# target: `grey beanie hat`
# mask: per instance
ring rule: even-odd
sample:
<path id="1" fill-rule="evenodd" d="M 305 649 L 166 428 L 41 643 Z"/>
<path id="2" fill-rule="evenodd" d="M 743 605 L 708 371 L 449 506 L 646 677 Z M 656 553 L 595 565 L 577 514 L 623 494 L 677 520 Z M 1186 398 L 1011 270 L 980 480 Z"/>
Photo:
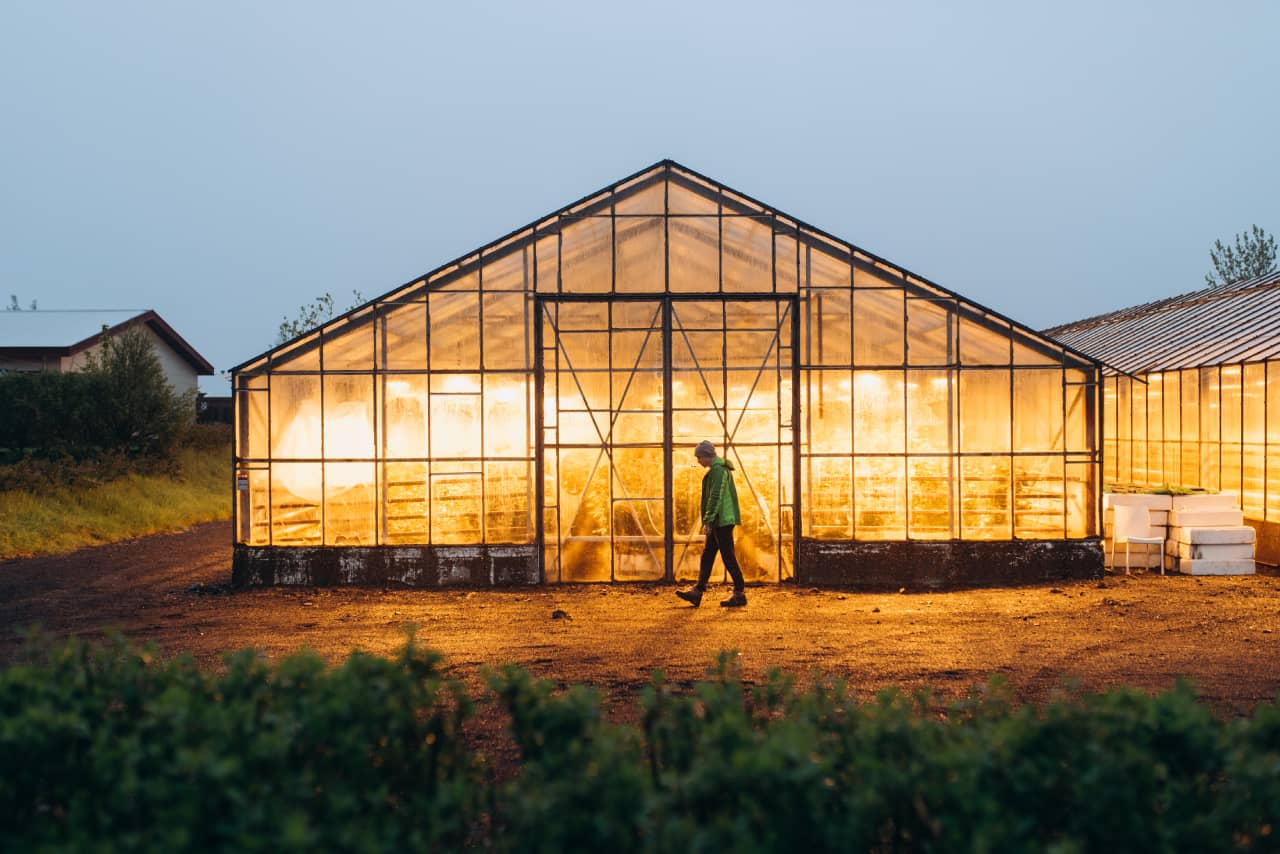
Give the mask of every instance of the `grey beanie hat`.
<path id="1" fill-rule="evenodd" d="M 695 456 L 700 457 L 716 457 L 715 446 L 708 440 L 704 440 L 695 447 Z"/>

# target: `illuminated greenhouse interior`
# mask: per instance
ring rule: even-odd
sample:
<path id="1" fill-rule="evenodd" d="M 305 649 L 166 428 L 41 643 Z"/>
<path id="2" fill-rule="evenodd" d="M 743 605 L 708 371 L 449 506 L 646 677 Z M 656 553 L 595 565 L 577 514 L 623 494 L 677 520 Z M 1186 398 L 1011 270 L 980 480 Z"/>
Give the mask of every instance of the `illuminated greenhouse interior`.
<path id="1" fill-rule="evenodd" d="M 1107 376 L 1104 381 L 1106 433 L 1104 466 L 1109 478 L 1120 484 L 1143 486 L 1176 486 L 1237 493 L 1246 518 L 1280 522 L 1280 362 L 1264 361 L 1155 372 L 1138 376 Z"/>
<path id="2" fill-rule="evenodd" d="M 1098 364 L 914 275 L 666 160 L 391 292 L 236 369 L 236 542 L 252 547 L 516 545 L 539 549 L 543 581 L 684 580 L 695 577 L 702 544 L 698 506 L 702 473 L 691 448 L 710 438 L 733 465 L 744 514 L 737 551 L 749 581 L 792 578 L 798 541 L 963 541 L 1079 539 L 1097 537 L 1099 466 Z"/>

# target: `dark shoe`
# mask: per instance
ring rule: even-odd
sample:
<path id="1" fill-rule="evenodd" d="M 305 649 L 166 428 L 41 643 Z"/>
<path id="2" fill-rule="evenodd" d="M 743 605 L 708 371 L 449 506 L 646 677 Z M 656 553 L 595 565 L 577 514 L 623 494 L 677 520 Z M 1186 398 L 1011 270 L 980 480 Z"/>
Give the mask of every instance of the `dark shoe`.
<path id="1" fill-rule="evenodd" d="M 720 603 L 721 607 L 744 607 L 747 603 L 747 599 L 743 591 L 735 591 L 730 598 Z"/>
<path id="2" fill-rule="evenodd" d="M 695 608 L 699 607 L 703 593 L 703 591 L 697 588 L 690 588 L 692 589 L 681 591 L 676 591 L 677 597 L 688 602 Z"/>

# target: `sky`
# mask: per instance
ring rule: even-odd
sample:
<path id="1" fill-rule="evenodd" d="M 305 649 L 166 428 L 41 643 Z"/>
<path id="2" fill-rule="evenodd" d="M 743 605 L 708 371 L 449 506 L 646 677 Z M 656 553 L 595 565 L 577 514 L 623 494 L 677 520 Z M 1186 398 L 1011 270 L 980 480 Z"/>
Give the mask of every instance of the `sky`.
<path id="1" fill-rule="evenodd" d="M 1029 326 L 1041 328 L 1202 287 L 1214 239 L 1228 241 L 1254 223 L 1280 234 L 1279 2 L 1120 2 L 654 2 L 638 3 L 221 2 L 205 4 L 0 0 L 0 297 L 48 309 L 155 309 L 221 372 L 271 347 L 281 320 L 326 291 L 345 309 L 356 290 L 369 299 L 665 157 L 688 166 Z M 207 394 L 228 394 L 226 376 L 202 379 Z"/>

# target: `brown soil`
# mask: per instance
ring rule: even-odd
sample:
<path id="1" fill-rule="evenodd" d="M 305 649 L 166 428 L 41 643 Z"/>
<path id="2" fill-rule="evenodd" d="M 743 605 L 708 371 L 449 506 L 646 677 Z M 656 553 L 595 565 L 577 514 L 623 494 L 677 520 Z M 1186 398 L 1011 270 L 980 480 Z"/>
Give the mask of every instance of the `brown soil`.
<path id="1" fill-rule="evenodd" d="M 230 590 L 231 535 L 227 523 L 210 523 L 180 533 L 143 538 L 55 557 L 0 562 L 0 661 L 10 660 L 22 643 L 22 628 L 40 623 L 46 634 L 96 636 L 113 627 L 168 654 L 190 651 L 199 661 L 216 666 L 226 651 L 255 646 L 273 657 L 307 646 L 336 662 L 354 648 L 384 654 L 402 645 L 406 625 L 416 624 L 419 641 L 444 653 L 452 671 L 477 688 L 482 667 L 512 662 L 562 683 L 583 682 L 601 687 L 615 703 L 631 699 L 657 668 L 679 683 L 700 678 L 720 649 L 736 649 L 748 679 L 773 666 L 804 678 L 818 671 L 846 678 L 863 696 L 885 687 L 931 688 L 942 698 L 956 697 L 1000 673 L 1022 701 L 1040 702 L 1069 681 L 1089 691 L 1124 685 L 1159 691 L 1188 676 L 1208 703 L 1225 715 L 1241 714 L 1280 693 L 1280 577 L 1198 578 L 1144 574 L 1053 586 L 937 592 L 863 593 L 776 586 L 749 589 L 750 606 L 736 611 L 717 607 L 720 591 L 713 589 L 700 609 L 692 610 L 663 585 L 567 586 L 498 591 L 273 588 L 237 591 Z"/>

